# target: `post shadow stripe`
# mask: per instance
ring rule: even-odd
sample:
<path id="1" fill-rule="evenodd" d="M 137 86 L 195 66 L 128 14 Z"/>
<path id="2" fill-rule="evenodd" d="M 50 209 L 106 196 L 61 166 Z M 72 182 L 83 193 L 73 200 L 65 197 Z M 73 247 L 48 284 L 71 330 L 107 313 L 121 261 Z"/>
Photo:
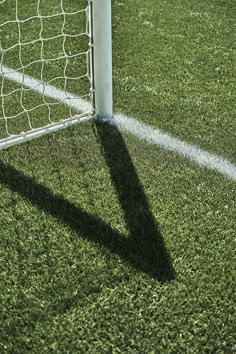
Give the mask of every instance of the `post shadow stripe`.
<path id="1" fill-rule="evenodd" d="M 59 221 L 68 226 L 75 232 L 87 240 L 104 247 L 114 254 L 116 254 L 136 269 L 147 273 L 151 276 L 163 282 L 169 281 L 175 279 L 175 273 L 167 251 L 162 255 L 163 248 L 158 250 L 155 259 L 149 260 L 149 253 L 144 253 L 139 242 L 131 237 L 127 237 L 121 234 L 98 217 L 91 214 L 79 208 L 67 200 L 60 196 L 55 194 L 48 188 L 39 183 L 33 178 L 25 175 L 8 164 L 0 161 L 0 183 L 4 185 L 14 192 L 18 193 L 24 198 L 30 201 L 33 205 L 55 217 Z"/>

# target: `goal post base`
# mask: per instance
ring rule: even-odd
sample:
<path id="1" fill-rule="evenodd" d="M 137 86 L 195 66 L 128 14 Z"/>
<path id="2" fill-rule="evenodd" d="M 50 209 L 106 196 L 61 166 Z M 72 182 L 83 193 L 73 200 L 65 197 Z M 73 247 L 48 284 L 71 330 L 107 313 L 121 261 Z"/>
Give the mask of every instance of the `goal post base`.
<path id="1" fill-rule="evenodd" d="M 30 131 L 24 133 L 24 132 L 20 134 L 12 135 L 8 138 L 7 138 L 0 140 L 0 151 L 4 149 L 6 149 L 15 145 L 21 144 L 32 140 L 55 132 L 59 130 L 64 129 L 79 123 L 86 122 L 91 119 L 95 119 L 97 117 L 88 114 L 87 116 L 83 114 L 84 115 L 78 115 L 64 120 L 60 122 L 56 122 L 40 128 L 30 130 Z"/>

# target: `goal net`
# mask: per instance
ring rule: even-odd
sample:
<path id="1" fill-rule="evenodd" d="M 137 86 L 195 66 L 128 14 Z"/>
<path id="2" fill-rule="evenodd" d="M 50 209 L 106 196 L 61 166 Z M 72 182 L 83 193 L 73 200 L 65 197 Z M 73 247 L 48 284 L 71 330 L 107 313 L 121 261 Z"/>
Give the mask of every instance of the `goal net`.
<path id="1" fill-rule="evenodd" d="M 111 28 L 109 0 L 0 0 L 0 143 L 0 149 L 6 148 L 15 144 L 20 143 L 51 132 L 97 115 L 111 116 Z"/>

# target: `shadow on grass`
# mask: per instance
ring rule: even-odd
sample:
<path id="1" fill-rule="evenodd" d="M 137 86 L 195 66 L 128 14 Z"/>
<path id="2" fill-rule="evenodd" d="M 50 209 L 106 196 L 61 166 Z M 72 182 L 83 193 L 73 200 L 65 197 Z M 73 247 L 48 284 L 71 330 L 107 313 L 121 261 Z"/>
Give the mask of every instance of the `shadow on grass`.
<path id="1" fill-rule="evenodd" d="M 110 124 L 96 122 L 96 126 L 101 149 L 104 157 L 109 168 L 111 177 L 119 199 L 124 215 L 125 221 L 129 231 L 129 237 L 127 241 L 128 253 L 126 257 L 128 259 L 140 269 L 163 281 L 174 279 L 175 275 L 170 256 L 153 215 L 136 170 L 122 136 L 118 129 L 114 126 Z"/>
<path id="2" fill-rule="evenodd" d="M 65 224 L 88 240 L 107 248 L 111 252 L 117 254 L 123 259 L 128 262 L 139 271 L 143 271 L 155 278 L 163 282 L 172 280 L 176 277 L 169 254 L 166 248 L 162 237 L 153 216 L 136 171 L 126 146 L 120 133 L 115 127 L 106 123 L 95 123 L 102 151 L 110 170 L 111 176 L 124 212 L 125 220 L 129 230 L 129 238 L 122 235 L 115 230 L 101 219 L 77 207 L 62 197 L 55 194 L 49 189 L 36 181 L 31 177 L 25 175 L 9 165 L 0 161 L 0 183 L 5 185 L 13 191 L 18 193 L 42 210 L 47 212 Z"/>

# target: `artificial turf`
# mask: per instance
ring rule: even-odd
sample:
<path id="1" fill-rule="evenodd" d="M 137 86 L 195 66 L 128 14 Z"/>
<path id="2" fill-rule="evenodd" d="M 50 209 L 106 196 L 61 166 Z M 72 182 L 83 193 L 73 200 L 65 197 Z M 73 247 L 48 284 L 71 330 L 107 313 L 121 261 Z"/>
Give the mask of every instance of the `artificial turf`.
<path id="1" fill-rule="evenodd" d="M 200 145 L 219 154 L 223 154 L 235 162 L 235 137 L 232 132 L 236 130 L 234 117 L 236 113 L 235 86 L 236 75 L 235 62 L 236 51 L 235 38 L 235 29 L 236 3 L 232 1 L 179 0 L 163 1 L 149 0 L 145 2 L 141 0 L 137 0 L 134 5 L 132 1 L 120 2 L 114 0 L 114 39 L 113 43 L 115 64 L 114 73 L 115 99 L 116 109 L 136 117 L 186 140 Z M 127 23 L 133 23 L 130 27 Z"/>
<path id="2" fill-rule="evenodd" d="M 236 206 L 235 183 L 214 172 L 199 167 L 184 158 L 165 152 L 113 127 L 103 123 L 90 122 L 2 151 L 0 161 L 0 275 L 0 352 L 5 354 L 20 353 L 230 353 L 236 353 L 235 257 L 235 214 Z M 208 1 L 135 1 L 114 1 L 113 6 L 114 108 L 185 139 L 235 160 L 235 123 L 234 119 L 235 105 L 232 86 L 235 70 L 233 65 L 235 25 L 233 21 L 234 5 L 222 0 Z M 213 66 L 221 60 L 221 69 L 215 72 Z M 8 65 L 14 67 L 14 55 Z M 188 66 L 185 59 L 196 63 Z M 50 0 L 47 4 L 55 6 L 55 1 Z M 212 50 L 221 44 L 224 49 Z M 75 3 L 71 0 L 68 6 L 75 7 Z M 223 61 L 224 53 L 229 59 Z"/>

